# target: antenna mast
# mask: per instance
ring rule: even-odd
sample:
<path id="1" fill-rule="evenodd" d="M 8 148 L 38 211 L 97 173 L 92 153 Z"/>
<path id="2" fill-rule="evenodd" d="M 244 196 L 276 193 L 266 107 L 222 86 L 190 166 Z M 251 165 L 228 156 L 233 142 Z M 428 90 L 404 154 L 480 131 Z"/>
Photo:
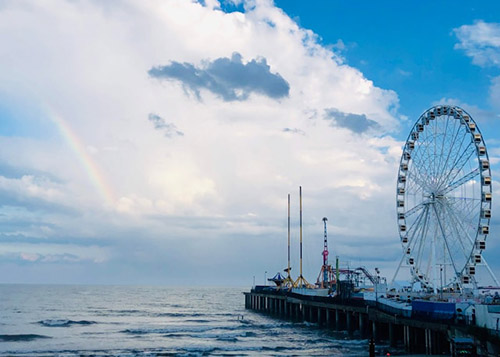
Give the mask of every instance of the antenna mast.
<path id="1" fill-rule="evenodd" d="M 295 282 L 294 286 L 301 287 L 310 287 L 310 285 L 305 279 L 303 276 L 302 267 L 302 215 L 302 190 L 301 186 L 299 186 L 299 190 L 300 208 L 300 275 Z"/>
<path id="2" fill-rule="evenodd" d="M 291 270 L 290 263 L 290 194 L 288 194 L 288 266 L 287 268 L 289 278 L 290 276 L 290 268 Z"/>
<path id="3" fill-rule="evenodd" d="M 291 288 L 294 284 L 294 283 L 291 277 L 290 255 L 290 194 L 288 194 L 288 265 L 286 269 L 283 270 L 287 273 L 287 276 L 283 282 L 283 285 Z"/>

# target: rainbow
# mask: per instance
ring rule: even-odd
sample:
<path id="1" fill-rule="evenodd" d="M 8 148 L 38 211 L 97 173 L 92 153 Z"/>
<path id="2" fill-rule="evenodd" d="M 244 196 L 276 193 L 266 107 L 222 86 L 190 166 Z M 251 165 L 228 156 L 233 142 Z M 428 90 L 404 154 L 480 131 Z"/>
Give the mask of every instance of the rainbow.
<path id="1" fill-rule="evenodd" d="M 58 115 L 52 112 L 50 116 L 53 121 L 66 142 L 76 155 L 85 171 L 89 179 L 99 194 L 105 201 L 109 205 L 111 205 L 115 202 L 113 190 L 107 182 L 103 173 L 100 168 L 86 150 L 84 145 L 74 131 L 64 119 Z"/>

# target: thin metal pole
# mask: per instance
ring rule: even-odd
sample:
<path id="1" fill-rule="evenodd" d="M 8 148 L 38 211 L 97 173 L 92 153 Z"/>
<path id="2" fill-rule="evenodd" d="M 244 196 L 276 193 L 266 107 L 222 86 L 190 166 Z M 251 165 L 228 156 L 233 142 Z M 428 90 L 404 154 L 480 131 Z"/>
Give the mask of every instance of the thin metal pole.
<path id="1" fill-rule="evenodd" d="M 338 296 L 339 292 L 339 258 L 340 257 L 336 256 L 336 293 Z"/>
<path id="2" fill-rule="evenodd" d="M 288 194 L 288 276 L 290 276 L 290 194 Z"/>
<path id="3" fill-rule="evenodd" d="M 299 187 L 300 206 L 300 277 L 304 276 L 303 275 L 302 266 L 302 189 L 300 185 Z"/>

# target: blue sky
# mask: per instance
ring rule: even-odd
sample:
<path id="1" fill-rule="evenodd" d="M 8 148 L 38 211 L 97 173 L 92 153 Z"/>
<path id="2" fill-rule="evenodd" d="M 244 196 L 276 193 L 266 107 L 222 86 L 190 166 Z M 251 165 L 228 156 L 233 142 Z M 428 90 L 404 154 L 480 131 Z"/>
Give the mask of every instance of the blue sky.
<path id="1" fill-rule="evenodd" d="M 286 267 L 286 196 L 292 193 L 293 239 L 297 240 L 298 186 L 304 189 L 305 270 L 309 280 L 314 280 L 321 264 L 323 217 L 328 216 L 332 250 L 352 265 L 378 266 L 387 276 L 393 272 L 401 253 L 396 221 L 394 191 L 401 149 L 410 129 L 423 111 L 440 102 L 465 107 L 479 124 L 492 158 L 494 183 L 498 183 L 500 150 L 500 5 L 494 2 L 421 2 L 414 4 L 388 2 L 292 1 L 188 1 L 58 2 L 4 1 L 0 3 L 0 257 L 0 282 L 110 283 L 163 284 L 248 285 L 265 271 L 274 272 Z M 500 251 L 498 218 L 494 218 L 487 252 L 497 273 L 500 269 L 494 258 Z M 292 266 L 296 266 L 298 245 L 294 244 Z M 494 199 L 493 216 L 499 207 Z"/>
<path id="2" fill-rule="evenodd" d="M 345 47 L 342 53 L 347 63 L 359 69 L 378 86 L 396 91 L 400 100 L 400 112 L 411 118 L 416 118 L 430 105 L 443 98 L 454 98 L 485 110 L 491 108 L 488 93 L 491 78 L 500 74 L 499 68 L 490 66 L 483 67 L 472 64 L 471 58 L 465 55 L 464 50 L 454 49 L 459 41 L 454 30 L 464 25 L 472 25 L 479 20 L 489 23 L 497 23 L 500 4 L 493 1 L 484 1 L 472 3 L 467 1 L 420 2 L 416 3 L 383 1 L 359 4 L 353 2 L 331 1 L 318 1 L 308 2 L 276 0 L 276 4 L 301 25 L 314 31 L 325 45 L 332 45 L 341 40 Z"/>

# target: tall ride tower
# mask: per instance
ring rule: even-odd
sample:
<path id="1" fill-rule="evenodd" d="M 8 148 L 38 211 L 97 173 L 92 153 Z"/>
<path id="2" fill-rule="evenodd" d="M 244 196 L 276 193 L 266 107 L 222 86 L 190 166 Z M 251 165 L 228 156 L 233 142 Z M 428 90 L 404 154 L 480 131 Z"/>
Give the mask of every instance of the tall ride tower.
<path id="1" fill-rule="evenodd" d="M 323 259 L 323 264 L 318 277 L 316 284 L 318 287 L 325 288 L 330 288 L 336 281 L 333 269 L 328 263 L 328 255 L 329 255 L 327 239 L 327 222 L 328 220 L 325 216 L 322 220 L 324 224 L 324 248 L 322 253 Z"/>

